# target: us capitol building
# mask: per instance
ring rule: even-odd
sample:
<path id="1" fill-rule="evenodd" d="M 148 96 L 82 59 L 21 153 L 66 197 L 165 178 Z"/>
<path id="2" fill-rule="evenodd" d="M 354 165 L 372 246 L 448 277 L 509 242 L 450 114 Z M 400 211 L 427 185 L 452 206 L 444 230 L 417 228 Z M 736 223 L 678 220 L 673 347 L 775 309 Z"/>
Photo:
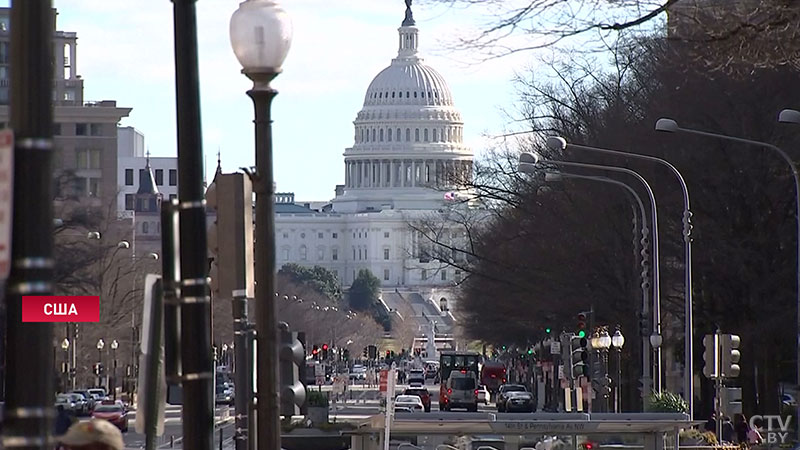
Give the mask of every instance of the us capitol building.
<path id="1" fill-rule="evenodd" d="M 292 193 L 276 193 L 276 240 L 277 264 L 294 263 L 305 266 L 321 266 L 334 272 L 345 287 L 350 285 L 362 269 L 368 269 L 381 281 L 383 298 L 390 309 L 398 294 L 404 299 L 416 298 L 415 314 L 426 313 L 452 317 L 447 312 L 453 286 L 461 280 L 462 272 L 433 258 L 426 249 L 431 243 L 411 226 L 418 221 L 441 220 L 446 210 L 455 207 L 465 207 L 469 192 L 451 180 L 471 180 L 473 152 L 463 144 L 463 123 L 445 79 L 418 56 L 419 33 L 407 2 L 406 17 L 398 31 L 399 51 L 389 66 L 377 74 L 367 89 L 363 106 L 354 120 L 354 144 L 345 150 L 345 184 L 336 186 L 336 195 L 330 202 L 297 204 Z M 453 235 L 444 238 L 458 240 L 459 232 L 443 221 L 441 225 Z"/>

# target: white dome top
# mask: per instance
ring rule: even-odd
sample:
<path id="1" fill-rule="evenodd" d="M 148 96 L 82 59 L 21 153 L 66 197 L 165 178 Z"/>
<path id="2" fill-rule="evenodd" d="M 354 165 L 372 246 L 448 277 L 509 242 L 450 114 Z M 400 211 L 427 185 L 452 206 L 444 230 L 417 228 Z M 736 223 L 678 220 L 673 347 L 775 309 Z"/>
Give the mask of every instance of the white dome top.
<path id="1" fill-rule="evenodd" d="M 422 64 L 420 59 L 408 60 L 398 58 L 376 76 L 368 87 L 365 99 L 364 106 L 381 105 L 409 105 L 432 106 L 453 106 L 453 101 L 451 93 L 444 79 L 438 72 L 429 66 Z"/>

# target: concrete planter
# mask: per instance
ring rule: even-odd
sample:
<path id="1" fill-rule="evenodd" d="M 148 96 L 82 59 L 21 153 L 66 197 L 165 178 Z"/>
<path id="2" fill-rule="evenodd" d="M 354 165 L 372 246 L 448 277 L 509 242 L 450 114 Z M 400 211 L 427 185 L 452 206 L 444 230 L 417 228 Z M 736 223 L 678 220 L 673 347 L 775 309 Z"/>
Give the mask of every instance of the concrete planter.
<path id="1" fill-rule="evenodd" d="M 327 424 L 329 417 L 329 410 L 327 406 L 321 407 L 309 406 L 308 409 L 307 418 L 311 421 L 313 425 Z"/>

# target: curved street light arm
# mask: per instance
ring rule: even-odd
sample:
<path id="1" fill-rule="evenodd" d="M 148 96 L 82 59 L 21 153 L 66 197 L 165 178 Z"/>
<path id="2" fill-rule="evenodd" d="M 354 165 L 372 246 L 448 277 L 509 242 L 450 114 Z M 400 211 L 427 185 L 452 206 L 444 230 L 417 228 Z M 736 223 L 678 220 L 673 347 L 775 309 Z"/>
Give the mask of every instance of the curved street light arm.
<path id="1" fill-rule="evenodd" d="M 560 175 L 571 178 L 610 183 L 624 188 L 630 193 L 637 203 L 642 220 L 641 228 L 642 258 L 641 286 L 642 290 L 642 314 L 649 314 L 649 288 L 650 288 L 648 268 L 649 263 L 649 256 L 645 250 L 647 243 L 650 231 L 648 227 L 646 210 L 640 195 L 630 186 L 623 182 L 607 177 L 582 175 L 561 171 Z M 644 401 L 651 390 L 651 379 L 646 369 L 650 367 L 650 345 L 648 336 L 642 336 L 642 346 L 643 350 L 642 354 L 643 382 L 642 396 Z"/>
<path id="2" fill-rule="evenodd" d="M 692 214 L 690 204 L 688 189 L 684 178 L 675 166 L 666 160 L 652 156 L 578 144 L 568 143 L 563 138 L 559 138 L 563 146 L 562 149 L 574 149 L 602 153 L 626 158 L 630 158 L 652 162 L 665 166 L 674 174 L 680 184 L 682 191 L 684 208 L 682 222 L 682 230 L 684 242 L 684 286 L 685 334 L 684 363 L 685 367 L 684 380 L 684 397 L 687 403 L 691 420 L 693 416 L 694 381 L 693 376 L 693 304 L 692 281 L 691 218 Z M 549 144 L 554 141 L 548 141 Z"/>
<path id="3" fill-rule="evenodd" d="M 795 198 L 797 235 L 796 240 L 797 265 L 796 270 L 797 319 L 797 331 L 796 335 L 797 355 L 797 383 L 800 387 L 800 177 L 798 173 L 797 167 L 789 155 L 783 150 L 775 145 L 769 143 L 748 139 L 704 131 L 689 129 L 680 127 L 673 121 L 674 125 L 670 129 L 664 131 L 677 131 L 696 135 L 709 137 L 761 147 L 770 149 L 778 153 L 790 167 L 795 185 Z M 797 411 L 800 412 L 800 404 Z"/>
<path id="4" fill-rule="evenodd" d="M 588 169 L 609 171 L 627 174 L 637 179 L 645 188 L 649 197 L 651 209 L 651 220 L 653 231 L 653 297 L 654 303 L 653 318 L 654 332 L 661 336 L 661 322 L 660 311 L 661 307 L 660 294 L 660 274 L 658 230 L 657 207 L 655 197 L 651 187 L 647 181 L 637 172 L 633 170 L 621 167 L 591 164 L 557 160 L 548 160 L 539 156 L 537 162 L 541 164 L 552 164 L 558 166 L 574 167 Z M 661 347 L 655 348 L 657 361 L 656 360 L 657 368 L 655 372 L 657 392 L 661 393 L 662 390 L 661 363 L 662 356 Z M 531 161 L 523 160 L 521 155 L 520 160 L 520 166 L 530 164 Z"/>

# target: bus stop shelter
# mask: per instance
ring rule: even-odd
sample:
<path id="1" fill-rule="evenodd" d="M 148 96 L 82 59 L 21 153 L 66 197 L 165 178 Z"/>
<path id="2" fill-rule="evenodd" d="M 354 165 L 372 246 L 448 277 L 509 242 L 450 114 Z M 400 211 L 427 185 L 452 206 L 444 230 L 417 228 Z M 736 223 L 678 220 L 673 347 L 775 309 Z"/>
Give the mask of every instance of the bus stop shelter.
<path id="1" fill-rule="evenodd" d="M 665 436 L 674 436 L 674 442 L 679 443 L 679 432 L 701 422 L 692 422 L 687 414 L 675 413 L 629 413 L 621 414 L 599 413 L 534 413 L 530 414 L 433 412 L 429 413 L 409 413 L 395 415 L 390 427 L 390 439 L 401 439 L 411 437 L 434 435 L 468 435 L 479 436 L 494 435 L 503 436 L 505 450 L 518 450 L 521 438 L 525 436 L 571 436 L 573 448 L 577 448 L 577 436 L 600 438 L 604 435 L 638 435 L 643 437 L 643 450 L 665 450 Z M 347 433 L 352 439 L 352 450 L 382 450 L 385 437 L 385 416 L 380 414 L 371 417 L 360 425 L 357 429 Z"/>

